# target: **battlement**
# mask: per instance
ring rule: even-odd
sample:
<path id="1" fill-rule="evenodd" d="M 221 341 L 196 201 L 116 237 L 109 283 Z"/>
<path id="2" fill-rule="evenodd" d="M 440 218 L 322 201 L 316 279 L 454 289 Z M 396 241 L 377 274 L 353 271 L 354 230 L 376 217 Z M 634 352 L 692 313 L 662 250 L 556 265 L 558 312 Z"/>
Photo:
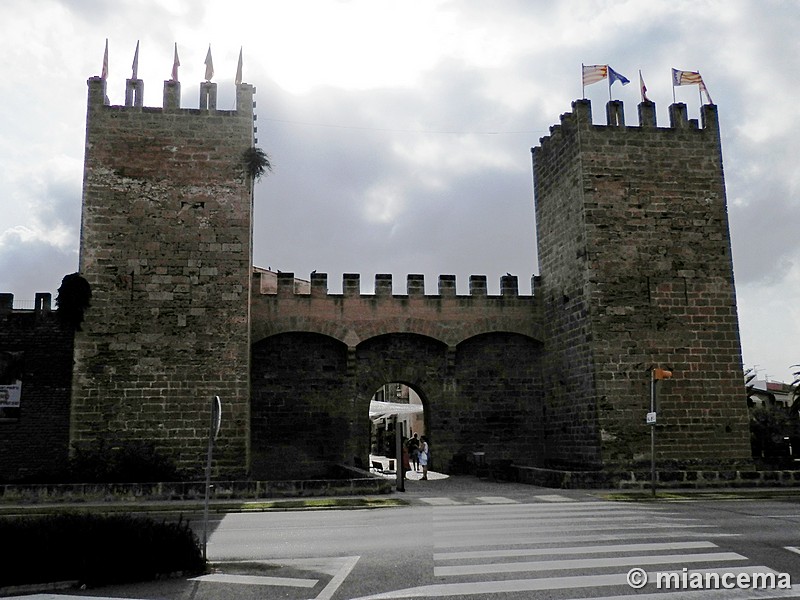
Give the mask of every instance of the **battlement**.
<path id="1" fill-rule="evenodd" d="M 674 103 L 669 106 L 669 127 L 657 127 L 655 103 L 650 101 L 638 103 L 638 126 L 625 126 L 624 103 L 618 100 L 610 101 L 606 104 L 606 121 L 605 125 L 592 123 L 591 100 L 581 99 L 572 102 L 572 111 L 561 115 L 559 124 L 550 127 L 550 135 L 540 138 L 540 146 L 544 148 L 564 130 L 571 131 L 581 127 L 591 127 L 596 130 L 621 131 L 647 130 L 671 131 L 700 131 L 719 139 L 719 122 L 716 104 L 704 104 L 701 109 L 701 122 L 688 118 L 687 105 L 683 103 Z"/>
<path id="2" fill-rule="evenodd" d="M 106 92 L 106 80 L 96 76 L 88 79 L 88 107 L 90 115 L 94 110 L 109 109 L 119 110 L 124 109 L 132 109 L 137 111 L 194 114 L 207 114 L 211 113 L 218 116 L 247 114 L 253 116 L 255 87 L 246 83 L 236 84 L 236 103 L 233 110 L 218 110 L 217 105 L 217 83 L 205 81 L 200 83 L 200 91 L 199 108 L 181 108 L 181 85 L 180 81 L 168 80 L 164 81 L 162 107 L 143 107 L 143 81 L 139 79 L 126 79 L 125 100 L 125 106 L 110 105 Z"/>
<path id="3" fill-rule="evenodd" d="M 9 313 L 13 311 L 18 311 L 33 312 L 37 314 L 46 314 L 51 312 L 51 293 L 36 293 L 35 296 L 33 307 L 25 306 L 14 308 L 14 294 L 8 293 L 0 293 L 0 314 Z"/>
<path id="4" fill-rule="evenodd" d="M 343 277 L 342 294 L 331 294 L 328 289 L 328 275 L 324 273 L 312 273 L 309 280 L 298 279 L 292 272 L 276 272 L 260 269 L 254 269 L 253 278 L 253 295 L 301 296 L 322 297 L 332 296 L 349 298 L 356 297 L 365 297 L 369 298 L 394 296 L 425 297 L 425 283 L 423 274 L 408 274 L 406 281 L 406 294 L 393 294 L 393 276 L 389 274 L 375 274 L 374 294 L 366 294 L 361 291 L 361 274 L 345 273 Z M 500 295 L 491 297 L 532 297 L 536 289 L 542 279 L 538 276 L 531 277 L 531 295 L 520 295 L 517 276 L 505 275 L 500 278 Z M 426 296 L 435 298 L 446 297 L 456 297 L 456 275 L 439 275 L 438 280 L 438 293 Z M 487 290 L 487 278 L 483 275 L 472 275 L 469 279 L 469 295 L 464 297 L 490 297 Z"/>

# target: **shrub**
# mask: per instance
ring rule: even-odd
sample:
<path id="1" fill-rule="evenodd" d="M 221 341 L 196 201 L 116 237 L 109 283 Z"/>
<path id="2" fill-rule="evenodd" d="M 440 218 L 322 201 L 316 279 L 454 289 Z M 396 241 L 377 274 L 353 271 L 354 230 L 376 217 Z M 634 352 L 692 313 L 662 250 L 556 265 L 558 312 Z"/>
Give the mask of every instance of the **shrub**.
<path id="1" fill-rule="evenodd" d="M 149 580 L 161 574 L 180 572 L 193 574 L 202 572 L 205 567 L 199 542 L 187 523 L 160 523 L 151 519 L 124 515 L 102 515 L 66 512 L 47 516 L 0 519 L 0 587 L 13 585 L 76 580 L 89 586 Z"/>

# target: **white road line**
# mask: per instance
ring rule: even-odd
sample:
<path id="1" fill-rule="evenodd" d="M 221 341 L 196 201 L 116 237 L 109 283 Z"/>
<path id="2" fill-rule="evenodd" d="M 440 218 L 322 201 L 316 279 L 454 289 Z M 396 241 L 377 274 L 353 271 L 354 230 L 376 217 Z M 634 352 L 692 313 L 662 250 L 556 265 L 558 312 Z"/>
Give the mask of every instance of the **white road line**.
<path id="1" fill-rule="evenodd" d="M 280 577 L 262 576 L 240 575 L 219 573 L 200 576 L 189 579 L 192 581 L 197 581 L 205 583 L 215 583 L 236 584 L 256 586 L 273 586 L 310 588 L 315 586 L 320 581 L 316 579 L 288 578 Z"/>
<path id="2" fill-rule="evenodd" d="M 689 541 L 683 542 L 624 544 L 588 545 L 573 547 L 552 547 L 493 550 L 469 551 L 434 553 L 433 557 L 434 561 L 441 560 L 460 560 L 482 558 L 518 557 L 533 556 L 589 554 L 608 552 L 657 551 L 667 551 L 717 548 L 717 544 L 707 541 Z"/>
<path id="3" fill-rule="evenodd" d="M 581 528 L 575 525 L 561 525 L 557 526 L 547 525 L 538 527 L 527 525 L 523 527 L 486 528 L 486 531 L 462 531 L 436 530 L 436 541 L 449 541 L 467 538 L 474 540 L 479 536 L 482 543 L 484 535 L 491 534 L 495 536 L 510 536 L 514 537 L 549 534 L 570 534 Z M 699 528 L 710 528 L 714 525 L 702 524 L 657 524 L 645 523 L 621 524 L 613 523 L 596 524 L 588 528 L 595 532 L 606 532 L 610 531 L 617 532 L 625 530 L 647 530 L 654 533 L 660 530 L 669 530 Z"/>
<path id="4" fill-rule="evenodd" d="M 360 557 L 358 556 L 352 556 L 350 557 L 342 557 L 341 559 L 343 563 L 341 567 L 331 580 L 315 599 L 316 600 L 329 600 L 338 589 L 357 563 Z"/>
<path id="5" fill-rule="evenodd" d="M 457 520 L 449 520 L 443 521 L 434 517 L 433 524 L 437 526 L 448 527 L 456 527 L 462 525 L 471 525 L 475 524 L 490 527 L 492 523 L 545 523 L 549 521 L 564 521 L 568 518 L 570 523 L 577 525 L 581 523 L 595 523 L 599 521 L 606 523 L 613 518 L 615 523 L 622 521 L 636 521 L 652 523 L 698 523 L 700 519 L 672 517 L 660 515 L 604 515 L 600 517 L 590 517 L 567 515 L 539 515 L 533 516 L 521 515 L 517 516 L 511 515 L 483 515 L 479 523 L 475 523 L 475 519 L 466 519 L 462 517 Z"/>
<path id="6" fill-rule="evenodd" d="M 420 501 L 430 505 L 437 506 L 461 505 L 464 504 L 460 502 L 448 497 L 424 497 L 419 499 Z"/>
<path id="7" fill-rule="evenodd" d="M 504 563 L 490 563 L 434 567 L 434 576 L 481 575 L 496 573 L 512 573 L 601 568 L 628 566 L 632 567 L 648 565 L 660 565 L 734 561 L 747 560 L 745 556 L 732 552 L 720 552 L 716 553 L 690 554 L 656 555 L 645 555 L 622 557 L 610 557 L 533 561 Z"/>
<path id="8" fill-rule="evenodd" d="M 519 504 L 518 500 L 514 500 L 506 497 L 498 496 L 487 496 L 485 497 L 476 497 L 476 499 L 486 504 L 496 505 L 501 504 Z"/>
<path id="9" fill-rule="evenodd" d="M 537 503 L 510 505 L 503 508 L 506 510 L 511 510 L 521 508 L 533 512 L 546 512 L 555 510 L 568 512 L 575 511 L 595 512 L 600 511 L 610 511 L 645 512 L 643 513 L 661 511 L 660 507 L 644 505 L 612 503 L 594 502 L 576 502 L 556 505 L 550 504 L 535 504 Z M 448 509 L 448 511 L 459 512 L 465 512 L 485 510 L 485 508 L 478 505 L 462 505 L 456 508 Z M 671 511 L 675 510 L 671 507 L 662 509 Z"/>
<path id="10" fill-rule="evenodd" d="M 537 495 L 533 497 L 538 500 L 546 502 L 575 502 L 575 500 L 571 498 L 555 494 L 549 494 L 547 495 Z"/>
<path id="11" fill-rule="evenodd" d="M 434 548 L 454 548 L 519 545 L 527 545 L 536 544 L 536 540 L 532 540 L 527 536 L 518 539 L 511 537 L 507 534 L 500 534 L 496 536 L 484 535 L 477 542 L 474 536 L 466 536 L 462 539 L 434 540 Z M 653 532 L 627 532 L 618 534 L 606 534 L 598 535 L 594 533 L 587 533 L 569 534 L 561 533 L 558 538 L 558 542 L 576 543 L 581 541 L 596 542 L 610 542 L 653 538 Z M 676 531 L 664 531 L 657 534 L 658 538 L 711 538 L 740 537 L 744 534 L 739 533 Z"/>
<path id="12" fill-rule="evenodd" d="M 615 586 L 627 586 L 625 573 L 614 574 L 575 576 L 547 578 L 440 584 L 435 584 L 404 589 L 358 598 L 352 600 L 390 600 L 406 598 L 433 597 L 443 597 L 465 595 L 485 595 L 499 593 L 512 593 L 577 588 L 591 588 Z M 599 597 L 592 597 L 591 600 L 629 600 L 638 596 L 650 600 L 674 600 L 678 598 L 696 600 L 738 600 L 753 599 L 766 600 L 776 598 L 793 598 L 800 590 L 800 586 L 794 585 L 792 589 L 780 590 L 702 590 L 662 592 L 639 594 L 634 593 L 615 596 Z M 768 573 L 774 571 L 764 566 L 742 568 L 699 570 L 691 572 L 708 573 L 720 573 L 759 572 Z"/>

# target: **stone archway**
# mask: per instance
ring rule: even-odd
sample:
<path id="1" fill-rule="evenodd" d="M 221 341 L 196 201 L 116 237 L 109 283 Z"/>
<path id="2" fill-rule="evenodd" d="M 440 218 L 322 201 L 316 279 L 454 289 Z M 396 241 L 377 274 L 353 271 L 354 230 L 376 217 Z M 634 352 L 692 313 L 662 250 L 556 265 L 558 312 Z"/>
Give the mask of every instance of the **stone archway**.
<path id="1" fill-rule="evenodd" d="M 368 460 L 370 434 L 369 403 L 376 389 L 388 382 L 401 383 L 413 389 L 421 400 L 425 417 L 425 428 L 428 435 L 434 435 L 436 420 L 435 416 L 436 408 L 444 403 L 448 379 L 447 359 L 448 347 L 444 343 L 424 335 L 404 333 L 393 333 L 374 337 L 364 341 L 356 347 L 355 388 L 355 406 L 359 417 L 355 434 L 353 452 L 364 460 Z"/>
<path id="2" fill-rule="evenodd" d="M 482 334 L 465 339 L 455 347 L 423 334 L 402 332 L 382 334 L 368 338 L 353 348 L 334 338 L 320 333 L 290 332 L 269 336 L 253 344 L 251 366 L 251 476 L 260 479 L 305 478 L 324 477 L 330 464 L 341 463 L 369 467 L 370 431 L 369 405 L 375 391 L 386 382 L 399 382 L 412 388 L 419 394 L 425 414 L 425 433 L 430 442 L 437 470 L 454 473 L 465 465 L 471 451 L 485 451 L 488 458 L 532 464 L 540 463 L 544 454 L 545 434 L 541 370 L 542 344 L 518 333 L 499 332 Z"/>
<path id="3" fill-rule="evenodd" d="M 347 348 L 345 344 L 325 335 L 312 333 L 294 332 L 271 336 L 253 344 L 251 367 L 251 455 L 250 466 L 251 476 L 257 479 L 317 478 L 326 476 L 330 463 L 348 462 L 352 456 L 347 450 L 351 433 L 352 409 L 352 386 L 347 374 Z"/>

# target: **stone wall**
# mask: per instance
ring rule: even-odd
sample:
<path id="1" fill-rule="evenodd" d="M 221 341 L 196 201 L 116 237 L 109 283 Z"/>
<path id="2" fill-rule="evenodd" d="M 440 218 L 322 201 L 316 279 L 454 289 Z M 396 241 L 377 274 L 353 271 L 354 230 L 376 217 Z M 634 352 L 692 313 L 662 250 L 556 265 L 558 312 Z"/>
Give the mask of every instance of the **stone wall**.
<path id="1" fill-rule="evenodd" d="M 19 409 L 4 415 L 12 418 L 0 418 L 0 481 L 52 481 L 64 476 L 67 466 L 69 431 L 70 383 L 72 370 L 73 330 L 61 326 L 51 308 L 51 294 L 37 294 L 35 308 L 31 310 L 14 310 L 12 294 L 1 294 L 0 299 L 0 352 L 11 353 L 21 360 L 22 392 Z"/>
<path id="2" fill-rule="evenodd" d="M 539 303 L 535 296 L 518 296 L 515 276 L 503 277 L 500 296 L 487 296 L 485 277 L 472 276 L 470 296 L 456 295 L 454 277 L 440 276 L 438 295 L 425 295 L 422 276 L 408 276 L 406 294 L 392 294 L 391 275 L 377 275 L 374 294 L 360 294 L 358 275 L 345 275 L 343 294 L 328 294 L 325 274 L 312 274 L 310 292 L 298 294 L 292 273 L 280 273 L 275 293 L 258 294 L 262 286 L 255 280 L 253 300 L 253 405 L 252 409 L 253 477 L 290 477 L 292 471 L 318 477 L 325 464 L 335 460 L 368 464 L 370 434 L 368 413 L 370 399 L 383 384 L 396 382 L 408 385 L 420 396 L 435 469 L 447 471 L 472 451 L 481 450 L 494 459 L 520 460 L 536 465 L 543 461 L 541 358 Z"/>
<path id="3" fill-rule="evenodd" d="M 609 103 L 609 126 L 593 126 L 589 101 L 578 101 L 534 151 L 537 223 L 547 323 L 551 324 L 548 380 L 548 456 L 557 462 L 572 462 L 568 447 L 551 443 L 554 436 L 577 445 L 586 466 L 598 461 L 606 467 L 649 457 L 649 431 L 643 421 L 649 409 L 650 367 L 668 367 L 675 377 L 660 384 L 657 459 L 709 462 L 744 460 L 750 457 L 747 409 L 742 397 L 742 370 L 720 142 L 716 106 L 704 105 L 702 126 L 687 119 L 685 104 L 670 106 L 670 128 L 656 128 L 654 104 L 639 104 L 640 126 L 630 128 L 619 122 L 621 102 Z"/>
<path id="4" fill-rule="evenodd" d="M 71 438 L 76 445 L 103 440 L 112 447 L 133 440 L 149 440 L 190 474 L 203 469 L 212 397 L 219 394 L 223 401 L 223 417 L 216 469 L 233 476 L 245 473 L 249 440 L 249 300 L 251 268 L 252 182 L 244 166 L 244 153 L 253 146 L 253 88 L 246 84 L 238 85 L 236 110 L 180 109 L 180 83 L 165 81 L 163 108 L 105 105 L 105 81 L 92 77 L 89 84 L 82 222 L 80 270 L 93 289 L 92 307 L 86 312 L 85 330 L 76 337 Z"/>

